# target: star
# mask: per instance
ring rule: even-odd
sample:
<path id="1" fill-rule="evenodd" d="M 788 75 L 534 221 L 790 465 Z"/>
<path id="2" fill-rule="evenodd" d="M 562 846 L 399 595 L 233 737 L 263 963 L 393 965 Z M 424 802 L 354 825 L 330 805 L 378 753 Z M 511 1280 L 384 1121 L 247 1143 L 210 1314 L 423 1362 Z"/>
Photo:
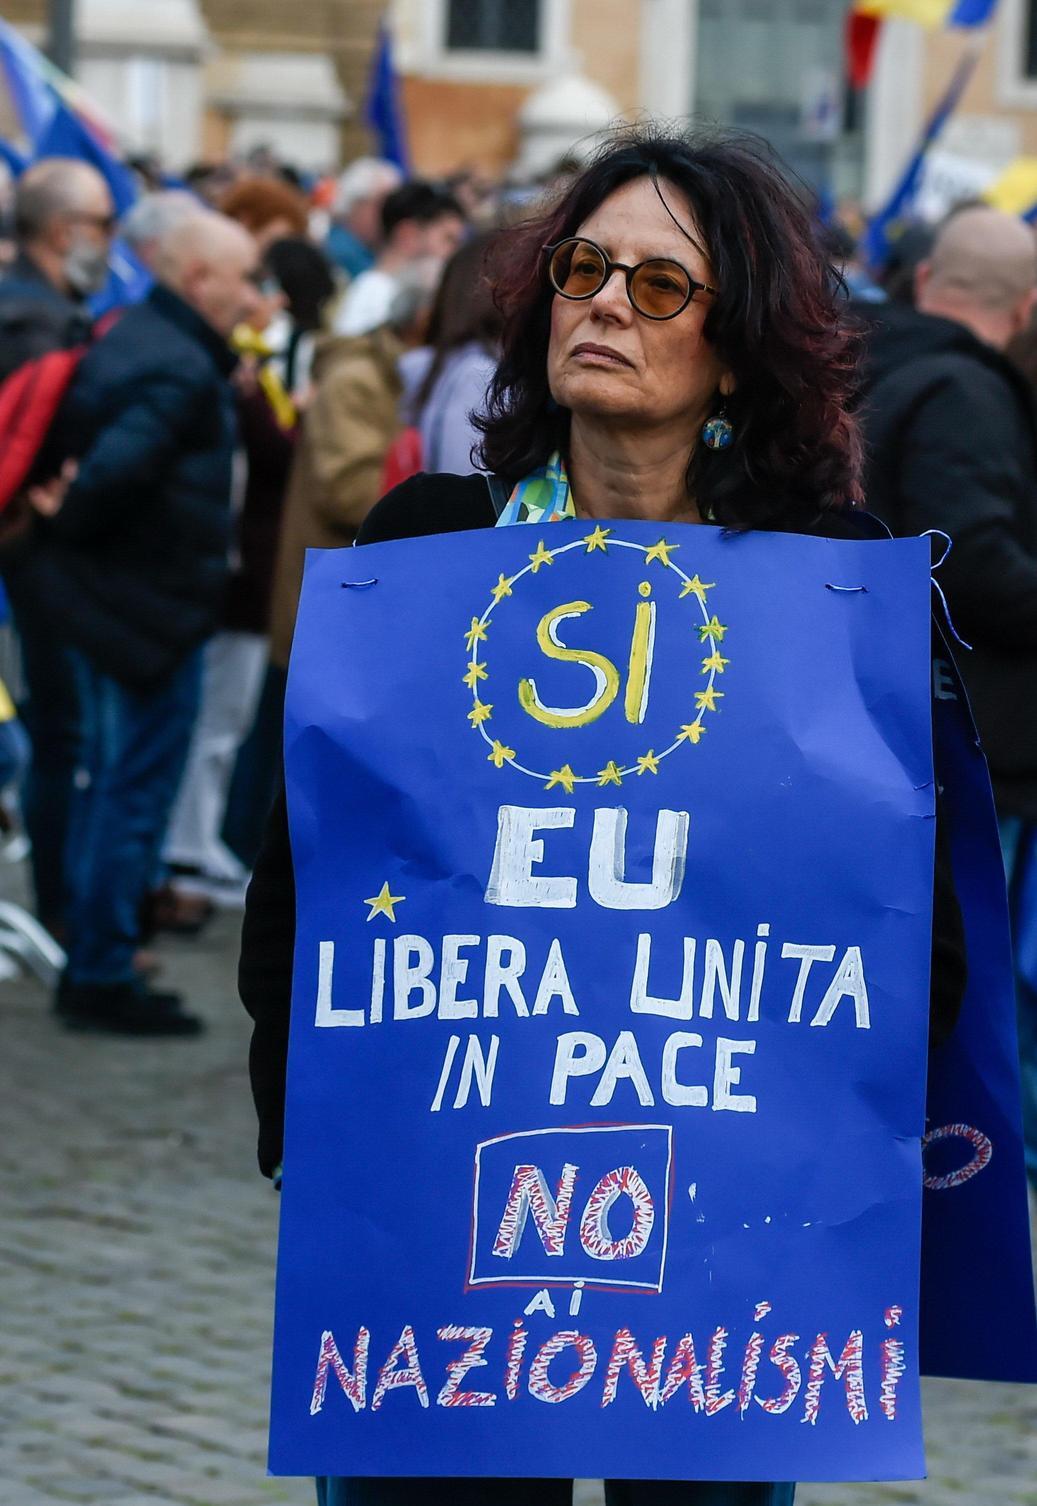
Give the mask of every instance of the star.
<path id="1" fill-rule="evenodd" d="M 615 762 L 610 760 L 604 769 L 599 772 L 599 776 L 597 782 L 599 787 L 603 787 L 608 784 L 621 785 L 622 779 L 619 768 Z"/>
<path id="2" fill-rule="evenodd" d="M 371 907 L 367 920 L 371 921 L 376 915 L 384 914 L 395 924 L 394 906 L 404 901 L 406 896 L 393 895 L 390 891 L 389 884 L 386 880 L 377 896 L 366 899 L 362 902 Z"/>
<path id="3" fill-rule="evenodd" d="M 494 605 L 498 605 L 503 598 L 512 594 L 512 588 L 511 581 L 501 572 L 497 584 L 493 589 L 491 593 L 493 597 Z"/>
<path id="4" fill-rule="evenodd" d="M 467 715 L 472 727 L 476 728 L 482 723 L 490 718 L 492 711 L 492 704 L 483 703 L 476 697 L 472 709 Z"/>
<path id="5" fill-rule="evenodd" d="M 681 600 L 690 594 L 694 594 L 705 604 L 705 593 L 714 587 L 715 583 L 703 583 L 697 574 L 683 584 L 680 594 Z"/>
<path id="6" fill-rule="evenodd" d="M 607 546 L 606 541 L 612 530 L 608 529 L 603 529 L 598 524 L 591 534 L 584 539 L 587 554 L 597 550 L 607 554 Z"/>
<path id="7" fill-rule="evenodd" d="M 699 625 L 700 638 L 703 642 L 707 636 L 715 638 L 718 642 L 722 641 L 727 630 L 725 625 L 720 624 L 715 613 L 708 623 Z"/>
<path id="8" fill-rule="evenodd" d="M 514 758 L 515 750 L 506 746 L 500 741 L 495 739 L 492 744 L 491 752 L 487 755 L 488 761 L 492 761 L 497 769 L 502 768 L 504 764 Z"/>
<path id="9" fill-rule="evenodd" d="M 465 636 L 467 648 L 471 651 L 477 641 L 486 640 L 486 627 L 481 623 L 479 619 L 473 616 L 471 621 L 471 625 Z"/>
<path id="10" fill-rule="evenodd" d="M 702 661 L 702 674 L 711 671 L 722 674 L 730 661 L 720 655 L 718 651 L 714 649 L 713 653 L 708 657 Z"/>
<path id="11" fill-rule="evenodd" d="M 544 546 L 543 540 L 539 540 L 535 553 L 531 554 L 529 558 L 533 573 L 537 573 L 542 564 L 550 564 L 554 561 L 551 551 L 546 550 Z"/>
<path id="12" fill-rule="evenodd" d="M 708 729 L 697 719 L 694 723 L 682 725 L 677 741 L 687 739 L 693 744 L 697 744 Z"/>
<path id="13" fill-rule="evenodd" d="M 651 772 L 653 775 L 658 773 L 659 758 L 655 755 L 653 750 L 650 749 L 646 755 L 638 757 L 636 761 L 638 766 L 636 771 L 639 776 L 646 772 Z"/>
<path id="14" fill-rule="evenodd" d="M 468 663 L 467 672 L 462 678 L 462 682 L 470 689 L 474 691 L 478 680 L 487 678 L 486 665 L 474 659 Z"/>
<path id="15" fill-rule="evenodd" d="M 658 559 L 665 566 L 669 566 L 671 562 L 669 556 L 680 545 L 673 545 L 661 538 L 656 544 L 646 550 L 645 559 L 646 564 Z"/>
<path id="16" fill-rule="evenodd" d="M 561 785 L 567 793 L 572 793 L 576 776 L 569 765 L 565 763 L 560 770 L 553 771 L 544 787 L 548 790 L 557 785 Z"/>
<path id="17" fill-rule="evenodd" d="M 704 690 L 695 693 L 695 701 L 697 709 L 717 710 L 716 700 L 723 697 L 723 693 L 716 691 L 711 685 Z"/>

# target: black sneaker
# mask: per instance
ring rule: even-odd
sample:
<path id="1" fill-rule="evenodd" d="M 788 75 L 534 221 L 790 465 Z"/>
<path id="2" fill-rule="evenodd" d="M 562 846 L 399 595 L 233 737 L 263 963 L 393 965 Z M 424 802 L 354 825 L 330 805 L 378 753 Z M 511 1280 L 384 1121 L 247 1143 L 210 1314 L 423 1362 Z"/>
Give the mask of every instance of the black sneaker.
<path id="1" fill-rule="evenodd" d="M 65 979 L 60 986 L 55 1005 L 56 1013 L 67 1028 L 140 1036 L 183 1036 L 199 1034 L 205 1027 L 201 1018 L 185 1010 L 180 996 L 175 993 L 152 991 L 138 981 L 103 985 L 73 983 Z"/>

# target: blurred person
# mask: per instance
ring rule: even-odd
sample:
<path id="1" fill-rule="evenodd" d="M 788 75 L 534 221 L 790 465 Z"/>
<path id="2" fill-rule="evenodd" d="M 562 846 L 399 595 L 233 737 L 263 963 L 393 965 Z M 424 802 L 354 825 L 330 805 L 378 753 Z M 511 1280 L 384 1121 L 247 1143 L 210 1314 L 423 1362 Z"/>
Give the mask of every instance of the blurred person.
<path id="1" fill-rule="evenodd" d="M 228 160 L 217 162 L 198 162 L 188 167 L 183 175 L 183 181 L 188 190 L 196 194 L 204 204 L 213 209 L 218 209 L 222 198 L 243 173 L 238 163 Z"/>
<path id="2" fill-rule="evenodd" d="M 112 198 L 104 178 L 89 164 L 72 159 L 48 158 L 28 168 L 18 181 L 13 206 L 17 256 L 0 283 L 0 381 L 23 363 L 50 350 L 74 346 L 87 339 L 91 323 L 85 301 L 104 286 L 116 219 Z"/>
<path id="3" fill-rule="evenodd" d="M 442 188 L 422 181 L 412 181 L 389 193 L 382 206 L 381 215 L 383 243 L 374 266 L 361 274 L 351 283 L 336 313 L 334 325 L 336 333 L 343 335 L 364 335 L 387 321 L 404 269 L 417 262 L 431 260 L 441 266 L 460 244 L 465 234 L 465 216 L 458 202 Z"/>
<path id="4" fill-rule="evenodd" d="M 282 180 L 263 176 L 244 176 L 236 181 L 221 198 L 218 206 L 221 212 L 242 225 L 254 239 L 261 254 L 276 240 L 289 236 L 306 237 L 309 226 L 309 207 L 305 195 Z"/>
<path id="5" fill-rule="evenodd" d="M 296 438 L 297 410 L 288 385 L 299 355 L 299 338 L 318 327 L 322 305 L 335 287 L 324 253 L 305 240 L 276 241 L 263 256 L 260 297 L 247 325 L 234 330 L 234 347 L 243 357 L 236 386 L 239 429 L 247 472 L 241 505 L 235 518 L 232 563 L 219 632 L 206 644 L 201 705 L 183 778 L 166 833 L 162 856 L 171 869 L 168 901 L 185 922 L 205 914 L 197 900 L 233 905 L 241 902 L 249 871 L 221 837 L 236 755 L 256 715 L 267 667 L 272 585 L 285 495 Z M 256 798 L 269 808 L 276 773 L 256 771 Z"/>
<path id="6" fill-rule="evenodd" d="M 12 206 L 17 254 L 8 274 L 0 281 L 0 381 L 27 362 L 55 350 L 76 348 L 90 340 L 92 320 L 85 301 L 104 284 L 115 221 L 114 205 L 105 179 L 92 167 L 75 159 L 49 158 L 27 169 L 17 182 Z M 4 575 L 18 636 L 27 695 L 21 710 L 34 752 L 23 791 L 23 811 L 31 846 L 31 863 L 36 912 L 42 924 L 60 939 L 64 925 L 64 846 L 78 742 L 77 699 L 68 657 L 55 640 L 43 601 L 21 570 L 24 540 L 18 539 L 28 522 L 20 508 L 5 517 Z"/>
<path id="7" fill-rule="evenodd" d="M 183 189 L 160 189 L 143 195 L 122 217 L 119 223 L 119 233 L 139 261 L 152 271 L 163 239 L 171 227 L 179 221 L 196 215 L 203 206 L 197 196 Z"/>
<path id="8" fill-rule="evenodd" d="M 960 665 L 992 777 L 1010 892 L 1017 886 L 1017 862 L 1037 817 L 1037 438 L 1033 389 L 1005 352 L 1024 337 L 1037 301 L 1037 241 L 1023 221 L 987 207 L 968 207 L 948 218 L 915 275 L 916 310 L 892 303 L 870 313 L 861 415 L 868 446 L 868 505 L 898 535 L 934 529 L 949 535 L 952 546 L 938 573 L 955 627 L 973 649 L 960 655 Z M 1024 1079 L 1037 1073 L 1033 1028 L 1021 1020 Z M 1026 1151 L 1032 1175 L 1037 1171 L 1037 1104 L 1030 1098 Z"/>
<path id="9" fill-rule="evenodd" d="M 283 305 L 270 322 L 265 333 L 272 352 L 272 360 L 295 404 L 305 406 L 310 394 L 312 362 L 317 338 L 324 329 L 328 310 L 337 291 L 333 272 L 326 254 L 310 240 L 300 237 L 286 237 L 272 243 L 265 252 L 264 265 L 283 295 Z"/>
<path id="10" fill-rule="evenodd" d="M 289 486 L 275 573 L 271 625 L 271 658 L 274 665 L 287 670 L 306 549 L 351 545 L 368 511 L 378 499 L 385 456 L 399 428 L 399 400 L 403 389 L 398 363 L 405 349 L 420 339 L 435 288 L 434 264 L 425 260 L 401 272 L 388 321 L 363 336 L 330 336 L 318 344 L 314 365 L 315 394 L 304 421 Z"/>
<path id="11" fill-rule="evenodd" d="M 403 174 L 396 165 L 383 159 L 364 157 L 352 162 L 339 177 L 332 212 L 332 223 L 324 246 L 332 261 L 352 280 L 372 267 L 382 238 L 381 212 L 385 198 L 403 183 Z"/>
<path id="12" fill-rule="evenodd" d="M 230 376 L 236 360 L 227 343 L 232 330 L 255 306 L 256 247 L 247 231 L 222 216 L 204 210 L 174 224 L 162 239 L 155 261 L 156 284 L 144 302 L 129 309 L 83 359 L 56 425 L 54 479 L 29 491 L 40 518 L 22 567 L 26 584 L 45 605 L 54 638 L 66 646 L 78 698 L 79 752 L 66 851 L 68 965 L 55 1004 L 68 1027 L 153 1035 L 194 1034 L 202 1025 L 176 994 L 152 992 L 133 964 L 140 937 L 140 911 L 183 768 L 198 702 L 202 646 L 216 624 L 226 574 L 235 419 Z"/>
<path id="13" fill-rule="evenodd" d="M 878 274 L 877 282 L 892 302 L 914 306 L 916 291 L 916 277 L 918 268 L 930 254 L 933 245 L 935 233 L 932 226 L 923 224 L 909 224 L 897 237 L 890 248 L 884 264 Z"/>
<path id="14" fill-rule="evenodd" d="M 448 472 L 467 475 L 473 467 L 472 452 L 480 437 L 471 420 L 472 413 L 483 409 L 489 384 L 495 372 L 502 321 L 487 273 L 486 256 L 494 237 L 484 234 L 464 243 L 447 262 L 432 308 L 426 344 L 403 354 L 399 362 L 404 389 L 400 412 L 404 423 L 416 427 L 420 438 L 420 469 L 435 473 Z"/>

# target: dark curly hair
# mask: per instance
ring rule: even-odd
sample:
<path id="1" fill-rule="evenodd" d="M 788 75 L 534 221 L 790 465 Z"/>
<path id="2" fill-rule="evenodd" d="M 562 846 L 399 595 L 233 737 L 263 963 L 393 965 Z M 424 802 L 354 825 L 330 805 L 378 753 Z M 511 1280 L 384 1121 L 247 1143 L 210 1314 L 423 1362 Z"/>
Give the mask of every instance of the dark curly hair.
<path id="1" fill-rule="evenodd" d="M 703 517 L 732 528 L 777 526 L 860 500 L 861 446 L 857 426 L 848 409 L 856 386 L 857 345 L 838 278 L 824 257 L 812 213 L 765 142 L 740 134 L 674 135 L 640 127 L 610 140 L 549 209 L 500 235 L 494 251 L 492 276 L 505 321 L 500 362 L 480 418 L 482 463 L 490 470 L 515 481 L 545 463 L 552 450 L 567 451 L 570 414 L 551 400 L 546 369 L 553 294 L 546 277 L 542 247 L 572 235 L 598 205 L 624 184 L 654 172 L 664 193 L 669 184 L 686 195 L 704 240 L 717 288 L 704 323 L 704 335 L 736 379 L 736 392 L 724 402 L 736 436 L 726 452 L 695 445 L 687 475 L 688 490 Z"/>

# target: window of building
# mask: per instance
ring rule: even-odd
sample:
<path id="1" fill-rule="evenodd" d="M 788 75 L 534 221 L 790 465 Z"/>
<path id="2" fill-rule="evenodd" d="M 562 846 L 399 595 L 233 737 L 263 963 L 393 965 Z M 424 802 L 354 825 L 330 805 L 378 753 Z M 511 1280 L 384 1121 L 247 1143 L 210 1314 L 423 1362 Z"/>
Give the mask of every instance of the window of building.
<path id="1" fill-rule="evenodd" d="M 540 47 L 540 0 L 449 0 L 446 17 L 446 48 L 452 52 L 492 52 L 522 55 L 536 54 Z"/>

